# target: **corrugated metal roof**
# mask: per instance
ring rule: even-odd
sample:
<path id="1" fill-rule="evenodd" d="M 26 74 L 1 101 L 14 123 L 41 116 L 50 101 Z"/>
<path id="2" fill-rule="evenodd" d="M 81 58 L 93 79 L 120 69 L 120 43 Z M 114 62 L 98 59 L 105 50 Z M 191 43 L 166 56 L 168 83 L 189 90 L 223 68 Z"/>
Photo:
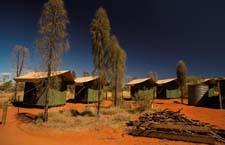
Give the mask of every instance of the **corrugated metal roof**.
<path id="1" fill-rule="evenodd" d="M 135 79 L 127 83 L 126 85 L 133 85 L 138 84 L 144 82 L 148 80 L 151 80 L 151 78 L 143 78 L 139 79 Z"/>
<path id="2" fill-rule="evenodd" d="M 20 82 L 30 82 L 41 79 L 47 78 L 48 72 L 31 72 L 29 73 L 28 73 L 22 76 L 16 77 L 14 79 L 15 81 Z M 52 71 L 51 73 L 51 77 L 61 75 L 65 76 L 65 80 L 70 81 L 74 81 L 74 79 L 72 73 L 68 70 L 63 70 L 59 71 Z"/>
<path id="3" fill-rule="evenodd" d="M 89 76 L 87 77 L 79 77 L 74 80 L 76 84 L 80 84 L 84 83 L 95 80 L 100 77 L 96 76 Z"/>
<path id="4" fill-rule="evenodd" d="M 159 85 L 168 83 L 172 81 L 176 80 L 176 78 L 168 78 L 170 79 L 165 79 L 157 80 L 156 83 L 159 84 Z"/>

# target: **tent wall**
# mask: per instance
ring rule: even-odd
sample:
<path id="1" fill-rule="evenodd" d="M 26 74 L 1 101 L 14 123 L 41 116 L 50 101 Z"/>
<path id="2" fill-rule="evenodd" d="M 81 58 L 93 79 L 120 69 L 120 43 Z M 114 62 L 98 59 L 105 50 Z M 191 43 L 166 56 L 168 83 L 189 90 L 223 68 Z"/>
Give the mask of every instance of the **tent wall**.
<path id="1" fill-rule="evenodd" d="M 27 105 L 36 106 L 44 106 L 45 104 L 45 95 L 46 97 L 45 90 L 45 84 L 42 82 L 35 82 L 37 83 L 31 82 L 27 82 L 25 83 L 24 94 L 23 103 Z M 49 89 L 48 94 L 49 106 L 55 106 L 64 105 L 66 102 L 66 92 L 67 92 L 66 88 L 66 84 L 67 83 L 63 82 L 59 84 L 59 88 L 55 89 Z"/>
<path id="2" fill-rule="evenodd" d="M 66 104 L 66 91 L 59 91 L 52 89 L 50 89 L 48 93 L 49 105 L 50 106 L 55 106 L 62 105 Z M 43 95 L 39 97 L 36 102 L 32 102 L 36 104 L 33 104 L 39 106 L 44 106 L 45 102 L 45 95 Z"/>
<path id="3" fill-rule="evenodd" d="M 97 81 L 95 81 L 97 80 L 85 83 L 81 86 L 76 86 L 75 89 L 75 102 L 81 102 L 86 103 L 97 102 L 98 100 L 98 90 Z"/>
<path id="4" fill-rule="evenodd" d="M 86 101 L 91 102 L 97 102 L 98 100 L 98 90 L 90 89 L 88 89 L 88 100 Z"/>
<path id="5" fill-rule="evenodd" d="M 160 85 L 157 87 L 157 98 L 162 98 L 160 99 L 165 98 L 163 99 L 168 98 L 179 98 L 180 96 L 180 92 L 179 87 L 175 81 L 172 81 L 172 82 Z"/>
<path id="6" fill-rule="evenodd" d="M 166 92 L 166 97 L 169 98 L 179 98 L 180 97 L 180 93 L 179 89 L 167 89 Z"/>
<path id="7" fill-rule="evenodd" d="M 141 94 L 141 95 L 146 97 L 150 99 L 153 99 L 154 95 L 154 89 L 153 88 L 142 90 L 137 90 L 136 94 L 133 94 L 138 96 L 134 96 L 136 97 L 140 97 L 138 95 Z"/>
<path id="8" fill-rule="evenodd" d="M 132 86 L 131 87 L 131 97 L 134 98 L 139 97 L 136 95 L 140 94 L 144 94 L 148 96 L 146 97 L 153 98 L 154 96 L 154 85 L 149 83 L 150 82 L 145 82 Z"/>
<path id="9" fill-rule="evenodd" d="M 75 102 L 87 102 L 88 98 L 87 100 L 88 97 L 87 92 L 87 88 L 83 86 L 76 86 L 75 89 Z"/>
<path id="10" fill-rule="evenodd" d="M 208 93 L 208 97 L 212 97 L 215 96 L 215 88 L 213 86 L 209 86 Z"/>

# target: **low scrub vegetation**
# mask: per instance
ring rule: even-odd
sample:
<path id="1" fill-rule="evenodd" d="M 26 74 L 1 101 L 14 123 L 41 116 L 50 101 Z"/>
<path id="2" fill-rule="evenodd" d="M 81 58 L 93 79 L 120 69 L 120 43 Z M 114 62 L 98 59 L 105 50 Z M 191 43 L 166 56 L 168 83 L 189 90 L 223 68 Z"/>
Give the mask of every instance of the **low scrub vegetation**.
<path id="1" fill-rule="evenodd" d="M 125 112 L 125 110 L 118 107 L 110 107 L 108 108 L 101 108 L 101 114 L 104 115 L 114 115 L 120 113 Z"/>
<path id="2" fill-rule="evenodd" d="M 78 131 L 82 130 L 95 129 L 100 129 L 105 126 L 108 127 L 120 129 L 125 127 L 125 123 L 130 120 L 132 114 L 128 113 L 126 110 L 119 108 L 114 107 L 104 108 L 101 109 L 101 114 L 100 118 L 96 118 L 96 111 L 97 111 L 96 107 L 87 107 L 81 111 L 73 110 L 50 111 L 49 114 L 48 122 L 43 122 L 43 113 L 40 113 L 33 122 L 36 126 L 45 126 L 55 128 L 57 128 L 61 130 L 73 130 Z"/>
<path id="3" fill-rule="evenodd" d="M 134 99 L 135 97 L 135 106 L 133 110 L 130 110 L 134 113 L 141 113 L 152 109 L 153 98 L 151 96 L 150 98 L 149 91 L 145 90 L 142 91 L 139 91 L 136 93 Z"/>
<path id="4" fill-rule="evenodd" d="M 91 126 L 96 119 L 94 114 L 95 114 L 92 110 L 88 109 L 83 110 L 85 111 L 79 112 L 76 110 L 66 110 L 54 111 L 50 111 L 49 114 L 48 122 L 43 122 L 43 113 L 40 113 L 34 122 L 35 125 L 40 126 L 44 126 L 56 128 L 63 130 L 76 130 L 83 127 L 87 127 L 90 123 Z"/>

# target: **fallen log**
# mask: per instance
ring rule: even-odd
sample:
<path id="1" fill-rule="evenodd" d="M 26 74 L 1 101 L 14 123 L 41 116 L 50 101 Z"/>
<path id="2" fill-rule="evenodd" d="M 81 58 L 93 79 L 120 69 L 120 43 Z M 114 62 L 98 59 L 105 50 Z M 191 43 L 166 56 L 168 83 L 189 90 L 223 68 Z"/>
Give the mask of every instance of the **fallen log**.
<path id="1" fill-rule="evenodd" d="M 211 128 L 206 126 L 198 126 L 190 125 L 180 124 L 164 123 L 157 123 L 143 122 L 145 123 L 139 122 L 135 122 L 132 124 L 138 128 L 153 129 L 151 128 L 161 129 L 178 130 L 186 130 L 195 132 L 204 133 L 209 133 L 211 130 Z"/>
<path id="2" fill-rule="evenodd" d="M 218 129 L 214 128 L 211 124 L 201 122 L 197 120 L 194 120 L 186 118 L 183 114 L 180 114 L 181 109 L 175 112 L 166 109 L 161 111 L 155 112 L 151 114 L 145 114 L 139 117 L 139 120 L 135 121 L 129 121 L 126 126 L 131 126 L 129 134 L 136 136 L 140 136 L 157 138 L 166 139 L 177 140 L 191 142 L 210 144 L 214 144 L 215 141 L 219 141 L 225 143 L 225 131 L 223 130 Z"/>
<path id="3" fill-rule="evenodd" d="M 136 136 L 150 137 L 154 138 L 167 139 L 171 140 L 182 141 L 198 143 L 202 143 L 207 144 L 214 145 L 215 141 L 216 141 L 215 138 L 214 138 L 210 136 L 197 135 L 193 135 L 181 133 L 175 133 L 159 131 L 145 130 L 138 129 L 134 129 L 130 134 Z"/>

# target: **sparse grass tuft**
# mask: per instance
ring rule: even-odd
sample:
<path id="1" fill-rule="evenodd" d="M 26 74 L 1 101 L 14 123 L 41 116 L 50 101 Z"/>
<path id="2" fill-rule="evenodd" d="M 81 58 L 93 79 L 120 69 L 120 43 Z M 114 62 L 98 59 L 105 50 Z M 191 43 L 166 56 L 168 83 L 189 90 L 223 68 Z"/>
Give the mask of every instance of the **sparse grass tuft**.
<path id="1" fill-rule="evenodd" d="M 107 108 L 101 108 L 100 112 L 101 110 L 101 114 L 106 115 L 114 115 L 118 113 L 124 112 L 125 110 L 118 107 L 111 107 Z"/>
<path id="2" fill-rule="evenodd" d="M 42 116 L 38 116 L 36 120 L 34 122 L 35 125 L 40 126 L 43 124 L 43 120 Z"/>
<path id="3" fill-rule="evenodd" d="M 130 101 L 126 101 L 121 97 L 119 97 L 118 100 L 118 106 L 120 106 L 120 108 L 127 110 L 127 111 L 132 109 L 132 105 Z"/>
<path id="4" fill-rule="evenodd" d="M 119 123 L 117 122 L 129 121 L 130 119 L 130 115 L 127 113 L 123 113 L 115 115 L 112 117 L 112 122 Z"/>
<path id="5" fill-rule="evenodd" d="M 96 107 L 85 107 L 85 109 L 79 114 L 82 116 L 87 116 L 92 117 L 96 116 L 97 111 Z"/>
<path id="6" fill-rule="evenodd" d="M 100 118 L 95 117 L 96 113 L 96 107 L 86 107 L 85 109 L 80 112 L 76 110 L 56 111 L 50 111 L 49 114 L 48 122 L 43 122 L 42 118 L 43 114 L 39 114 L 37 118 L 34 122 L 35 125 L 40 126 L 45 126 L 55 128 L 57 128 L 61 130 L 74 130 L 76 131 L 93 129 L 93 127 L 96 128 L 100 129 L 104 126 L 114 128 L 120 129 L 125 128 L 125 123 L 130 120 L 132 114 L 128 113 L 125 109 L 113 107 L 109 108 L 101 108 L 101 113 Z"/>

